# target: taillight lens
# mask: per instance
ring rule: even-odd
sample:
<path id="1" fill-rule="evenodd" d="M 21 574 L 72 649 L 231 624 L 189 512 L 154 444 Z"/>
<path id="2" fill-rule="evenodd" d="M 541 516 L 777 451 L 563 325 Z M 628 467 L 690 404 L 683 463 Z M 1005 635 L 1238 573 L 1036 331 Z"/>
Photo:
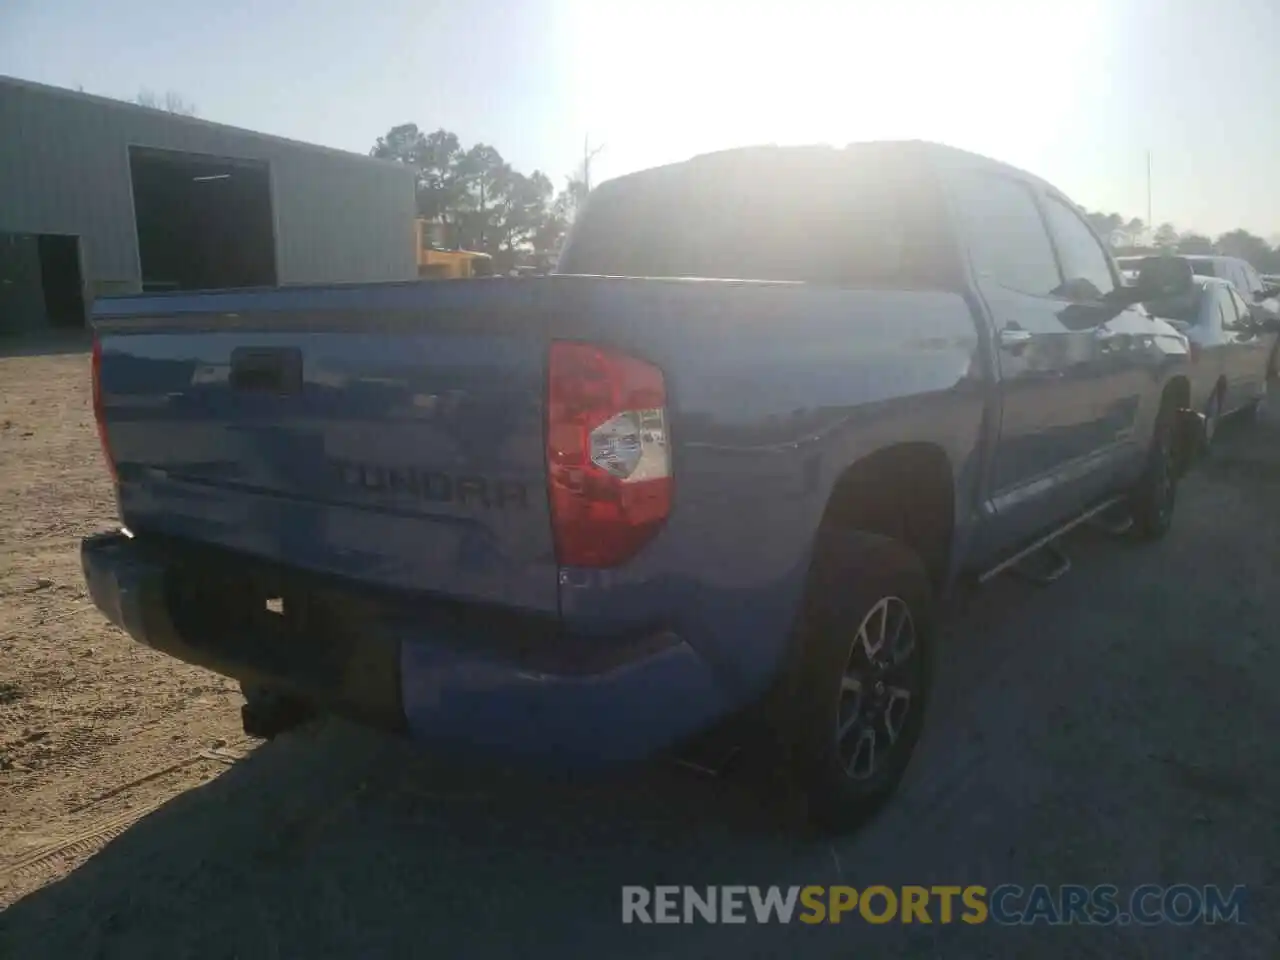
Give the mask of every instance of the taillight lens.
<path id="1" fill-rule="evenodd" d="M 667 421 L 665 385 L 662 373 L 656 366 L 610 349 L 578 342 L 554 342 L 550 347 L 547 404 L 547 456 L 551 511 L 558 563 L 566 567 L 613 567 L 627 560 L 655 535 L 672 509 L 671 455 Z"/>
<path id="2" fill-rule="evenodd" d="M 105 460 L 113 482 L 117 480 L 117 473 L 108 440 L 102 391 L 101 376 L 102 350 L 100 341 L 95 333 L 92 348 L 92 397 L 93 411 L 99 439 Z"/>
<path id="3" fill-rule="evenodd" d="M 1195 364 L 1200 359 L 1201 351 L 1201 345 L 1194 341 L 1188 340 L 1188 349 L 1190 361 Z"/>

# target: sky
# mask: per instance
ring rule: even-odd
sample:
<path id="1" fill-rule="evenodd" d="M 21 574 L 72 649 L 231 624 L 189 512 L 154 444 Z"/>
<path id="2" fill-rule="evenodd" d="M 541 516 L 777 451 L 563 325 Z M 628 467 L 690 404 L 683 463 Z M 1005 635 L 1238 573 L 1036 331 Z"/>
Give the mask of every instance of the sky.
<path id="1" fill-rule="evenodd" d="M 542 169 L 558 184 L 580 164 L 586 139 L 599 149 L 591 168 L 594 181 L 708 151 L 752 143 L 835 143 L 890 138 L 932 139 L 986 154 L 1036 172 L 1087 208 L 1147 218 L 1147 156 L 1151 158 L 1151 219 L 1212 234 L 1242 226 L 1267 238 L 1280 232 L 1280 0 L 931 0 L 486 0 L 252 0 L 0 0 L 0 73 L 128 100 L 145 90 L 179 93 L 206 119 L 362 153 L 393 125 L 409 122 L 491 144 L 520 170 Z"/>

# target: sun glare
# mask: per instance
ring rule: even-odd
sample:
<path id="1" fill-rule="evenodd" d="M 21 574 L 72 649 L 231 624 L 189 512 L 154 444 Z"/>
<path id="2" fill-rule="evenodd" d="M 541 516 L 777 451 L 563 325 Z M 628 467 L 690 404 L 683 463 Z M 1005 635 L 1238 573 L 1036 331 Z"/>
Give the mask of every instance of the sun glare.
<path id="1" fill-rule="evenodd" d="M 901 0 L 879 3 L 796 0 L 768 4 L 719 0 L 648 0 L 567 0 L 574 116 L 609 148 L 599 163 L 611 175 L 709 150 L 748 143 L 845 142 L 881 138 L 932 138 L 1027 164 L 1049 150 L 1067 134 L 1073 111 L 1097 90 L 1105 71 L 1098 69 L 1106 50 L 1096 1 L 1003 4 L 988 0 L 948 3 Z M 1054 63 L 1047 71 L 1043 60 L 1052 46 Z"/>

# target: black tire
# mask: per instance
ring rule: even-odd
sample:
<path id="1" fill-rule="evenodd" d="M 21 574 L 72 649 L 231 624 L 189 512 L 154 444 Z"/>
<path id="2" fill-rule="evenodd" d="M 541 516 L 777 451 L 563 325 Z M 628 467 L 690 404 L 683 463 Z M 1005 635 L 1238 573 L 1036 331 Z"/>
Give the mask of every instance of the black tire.
<path id="1" fill-rule="evenodd" d="M 1134 534 L 1139 540 L 1150 541 L 1163 538 L 1170 528 L 1175 507 L 1178 481 L 1178 459 L 1174 444 L 1175 408 L 1167 397 L 1158 415 L 1145 467 L 1141 478 L 1130 494 L 1130 509 L 1134 524 Z"/>
<path id="2" fill-rule="evenodd" d="M 861 533 L 827 535 L 820 545 L 811 570 L 797 633 L 799 663 L 788 732 L 796 782 L 807 798 L 809 822 L 825 832 L 843 832 L 859 826 L 891 796 L 903 776 L 920 735 L 932 673 L 934 606 L 930 578 L 917 555 L 893 539 Z M 898 634 L 898 657 L 883 649 L 900 621 L 914 640 L 909 651 L 903 634 Z M 876 649 L 870 657 L 861 629 L 865 625 Z M 879 638 L 883 615 L 891 616 L 884 639 Z M 877 660 L 898 661 L 886 670 L 875 665 Z M 848 687 L 857 681 L 860 693 Z"/>
<path id="3" fill-rule="evenodd" d="M 1201 452 L 1206 455 L 1211 451 L 1214 439 L 1221 424 L 1222 416 L 1223 388 L 1218 384 L 1207 403 L 1204 413 L 1205 417 L 1204 437 Z"/>

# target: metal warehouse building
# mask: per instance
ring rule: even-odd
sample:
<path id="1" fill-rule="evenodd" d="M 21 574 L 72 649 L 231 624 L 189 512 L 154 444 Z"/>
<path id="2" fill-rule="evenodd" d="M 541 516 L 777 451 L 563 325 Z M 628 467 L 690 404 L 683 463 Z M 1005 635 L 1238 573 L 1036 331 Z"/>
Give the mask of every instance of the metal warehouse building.
<path id="1" fill-rule="evenodd" d="M 414 242 L 415 189 L 412 172 L 403 166 L 103 98 L 0 76 L 0 332 L 83 324 L 87 306 L 94 296 L 157 290 L 222 288 L 279 284 L 413 279 L 417 275 Z"/>

